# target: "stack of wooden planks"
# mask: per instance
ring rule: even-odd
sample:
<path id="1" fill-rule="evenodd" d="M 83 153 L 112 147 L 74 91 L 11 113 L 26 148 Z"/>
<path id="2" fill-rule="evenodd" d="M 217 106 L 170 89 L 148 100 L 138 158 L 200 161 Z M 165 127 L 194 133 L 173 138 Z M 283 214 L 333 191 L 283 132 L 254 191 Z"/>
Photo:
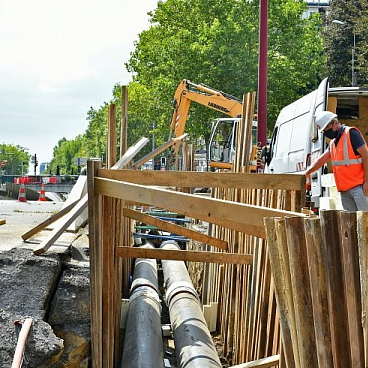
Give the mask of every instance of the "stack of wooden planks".
<path id="1" fill-rule="evenodd" d="M 281 328 L 284 339 L 285 367 L 339 367 L 350 368 L 367 366 L 367 274 L 367 254 L 368 214 L 364 212 L 352 213 L 334 210 L 322 211 L 319 217 L 300 219 L 296 218 L 272 219 L 265 220 L 271 266 L 280 313 Z"/>

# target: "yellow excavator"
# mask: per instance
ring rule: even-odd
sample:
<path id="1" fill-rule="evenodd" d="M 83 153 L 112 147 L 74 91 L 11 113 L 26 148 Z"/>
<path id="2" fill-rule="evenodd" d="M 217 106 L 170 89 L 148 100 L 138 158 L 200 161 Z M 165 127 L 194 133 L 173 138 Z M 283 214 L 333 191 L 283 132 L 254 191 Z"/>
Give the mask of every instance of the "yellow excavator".
<path id="1" fill-rule="evenodd" d="M 193 83 L 188 80 L 182 80 L 177 89 L 174 96 L 174 111 L 171 122 L 171 129 L 174 133 L 174 137 L 178 137 L 184 134 L 187 119 L 191 102 L 195 102 L 222 113 L 230 116 L 230 118 L 218 118 L 212 125 L 209 146 L 207 150 L 210 169 L 230 169 L 235 156 L 236 138 L 237 125 L 241 118 L 243 106 L 241 101 L 235 97 L 202 84 L 197 84 Z M 256 171 L 257 167 L 257 122 L 254 120 L 252 128 L 252 148 L 250 153 L 251 157 L 251 171 Z"/>

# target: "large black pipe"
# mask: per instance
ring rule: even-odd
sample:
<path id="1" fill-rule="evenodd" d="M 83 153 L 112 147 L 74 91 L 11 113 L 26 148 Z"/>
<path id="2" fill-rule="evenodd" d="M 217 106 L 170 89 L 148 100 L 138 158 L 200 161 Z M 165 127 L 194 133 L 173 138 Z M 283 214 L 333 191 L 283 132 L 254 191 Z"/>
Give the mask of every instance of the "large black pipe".
<path id="1" fill-rule="evenodd" d="M 121 366 L 123 368 L 150 368 L 155 367 L 160 368 L 164 368 L 162 336 L 161 327 L 161 306 L 158 291 L 157 264 L 156 260 L 144 259 L 137 259 L 135 265 L 129 305 Z M 148 244 L 143 247 L 153 247 Z"/>
<path id="2" fill-rule="evenodd" d="M 184 262 L 182 261 L 172 261 L 162 260 L 162 264 L 166 290 L 166 301 L 169 308 L 170 318 L 174 339 L 177 362 L 178 368 L 213 368 L 211 367 L 221 368 L 222 366 L 203 314 L 200 301 L 191 281 Z M 175 241 L 168 241 L 161 244 L 161 248 L 166 249 L 181 249 Z"/>

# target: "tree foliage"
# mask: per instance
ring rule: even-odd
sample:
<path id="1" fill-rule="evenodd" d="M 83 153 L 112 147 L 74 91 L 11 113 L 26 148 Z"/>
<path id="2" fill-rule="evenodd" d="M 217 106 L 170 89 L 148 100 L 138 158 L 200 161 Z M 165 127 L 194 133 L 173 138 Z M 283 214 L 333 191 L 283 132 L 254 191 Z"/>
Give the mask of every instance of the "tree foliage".
<path id="1" fill-rule="evenodd" d="M 368 86 L 368 61 L 367 56 L 368 36 L 366 30 L 366 26 L 368 18 L 368 0 L 351 1 L 347 0 L 331 0 L 331 11 L 325 19 L 325 26 L 323 34 L 325 42 L 325 50 L 327 57 L 327 67 L 331 85 L 336 86 L 350 86 L 352 83 L 352 73 L 356 73 L 356 81 L 358 86 Z M 354 68 L 353 65 L 353 55 L 354 57 Z M 354 38 L 355 40 L 355 50 L 354 47 Z"/>
<path id="2" fill-rule="evenodd" d="M 257 90 L 258 70 L 258 49 L 259 1 L 229 0 L 210 2 L 203 0 L 169 0 L 158 2 L 158 7 L 151 15 L 151 27 L 139 35 L 139 39 L 127 65 L 128 70 L 134 73 L 134 81 L 146 86 L 160 103 L 160 108 L 164 114 L 160 114 L 165 120 L 160 121 L 160 126 L 168 128 L 168 122 L 172 112 L 171 102 L 176 88 L 182 79 L 188 79 L 196 83 L 203 83 L 241 98 L 244 93 Z M 306 6 L 303 1 L 285 0 L 273 0 L 269 6 L 269 44 L 268 101 L 269 131 L 273 128 L 275 120 L 281 108 L 294 99 L 316 87 L 321 76 L 318 72 L 323 61 L 322 50 L 322 42 L 318 32 L 319 18 L 302 19 L 301 15 Z M 218 114 L 200 106 L 193 106 L 186 130 L 193 136 L 203 135 L 209 128 L 208 120 Z"/>
<path id="3" fill-rule="evenodd" d="M 184 78 L 196 83 L 202 83 L 242 99 L 243 94 L 257 90 L 258 80 L 259 16 L 259 0 L 222 0 L 218 1 L 196 0 L 159 0 L 156 9 L 150 13 L 150 28 L 140 33 L 135 44 L 135 49 L 126 65 L 127 70 L 133 74 L 133 80 L 129 85 L 128 130 L 128 145 L 131 145 L 143 136 L 151 139 L 151 145 L 147 145 L 141 155 L 168 140 L 170 133 L 170 124 L 173 111 L 173 98 L 176 88 Z M 322 67 L 324 60 L 320 30 L 320 20 L 318 16 L 302 20 L 302 14 L 306 7 L 304 0 L 269 0 L 268 45 L 268 130 L 271 134 L 277 115 L 283 106 L 314 89 L 325 75 Z M 118 83 L 114 88 L 112 100 L 96 109 L 91 107 L 87 117 L 89 123 L 86 132 L 74 142 L 61 140 L 55 149 L 52 164 L 52 171 L 59 165 L 64 173 L 76 169 L 72 164 L 73 157 L 101 157 L 105 159 L 108 104 L 115 103 L 117 107 L 118 145 L 120 141 L 119 133 L 121 112 L 121 87 Z M 193 103 L 185 130 L 193 141 L 200 136 L 208 137 L 212 119 L 219 117 L 219 113 L 200 105 Z"/>
<path id="4" fill-rule="evenodd" d="M 8 144 L 3 143 L 0 146 L 1 147 L 0 152 L 0 161 L 5 164 L 2 170 L 2 174 L 7 175 L 20 175 L 28 172 L 29 163 L 30 159 L 30 154 L 26 153 L 26 148 L 18 145 Z"/>

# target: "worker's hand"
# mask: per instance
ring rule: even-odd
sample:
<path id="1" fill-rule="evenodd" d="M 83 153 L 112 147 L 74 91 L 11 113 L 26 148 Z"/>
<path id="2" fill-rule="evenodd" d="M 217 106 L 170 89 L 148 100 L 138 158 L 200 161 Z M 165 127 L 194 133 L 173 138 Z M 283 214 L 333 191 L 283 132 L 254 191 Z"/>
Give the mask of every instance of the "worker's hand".
<path id="1" fill-rule="evenodd" d="M 363 192 L 365 196 L 368 196 L 368 181 L 364 181 L 363 186 Z"/>

